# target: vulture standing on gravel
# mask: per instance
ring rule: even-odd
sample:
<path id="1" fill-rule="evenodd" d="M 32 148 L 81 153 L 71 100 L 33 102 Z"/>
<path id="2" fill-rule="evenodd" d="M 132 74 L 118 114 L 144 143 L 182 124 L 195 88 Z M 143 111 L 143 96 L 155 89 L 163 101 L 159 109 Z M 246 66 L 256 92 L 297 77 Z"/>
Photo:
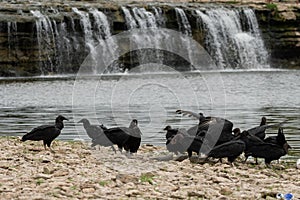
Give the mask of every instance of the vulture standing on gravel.
<path id="1" fill-rule="evenodd" d="M 100 125 L 91 125 L 88 119 L 84 118 L 77 122 L 78 123 L 83 123 L 83 126 L 88 136 L 93 140 L 99 136 L 100 135 L 104 133 L 103 130 Z"/>
<path id="2" fill-rule="evenodd" d="M 129 134 L 129 138 L 125 141 L 124 145 L 124 149 L 128 152 L 132 154 L 133 153 L 137 153 L 138 150 L 140 146 L 141 140 L 141 136 L 142 134 L 138 126 L 138 121 L 135 119 L 133 119 L 129 127 L 126 132 Z"/>
<path id="3" fill-rule="evenodd" d="M 241 132 L 241 140 L 245 141 L 246 146 L 245 155 L 246 157 L 251 156 L 257 158 L 263 158 L 265 159 L 265 163 L 269 168 L 270 166 L 271 161 L 276 160 L 277 160 L 282 156 L 286 155 L 290 146 L 287 142 L 284 135 L 281 135 L 278 140 L 278 144 L 267 143 L 261 140 L 260 141 L 255 138 L 253 141 L 254 136 L 250 134 L 246 131 Z"/>
<path id="4" fill-rule="evenodd" d="M 50 146 L 53 140 L 60 135 L 61 131 L 64 127 L 63 121 L 68 119 L 61 115 L 59 115 L 56 119 L 54 125 L 45 125 L 39 126 L 35 128 L 31 131 L 23 136 L 21 140 L 22 141 L 30 140 L 37 141 L 43 140 L 43 144 L 45 149 L 46 149 L 46 144 L 52 153 L 53 151 Z"/>
<path id="5" fill-rule="evenodd" d="M 141 141 L 141 134 L 140 130 L 137 125 L 138 123 L 136 119 L 135 119 L 131 122 L 129 127 L 119 127 L 107 128 L 103 126 L 101 126 L 102 130 L 104 134 L 101 134 L 94 139 L 92 141 L 92 146 L 100 145 L 103 146 L 111 146 L 115 143 L 117 145 L 120 152 L 122 152 L 123 148 L 131 153 L 136 153 L 140 145 Z"/>

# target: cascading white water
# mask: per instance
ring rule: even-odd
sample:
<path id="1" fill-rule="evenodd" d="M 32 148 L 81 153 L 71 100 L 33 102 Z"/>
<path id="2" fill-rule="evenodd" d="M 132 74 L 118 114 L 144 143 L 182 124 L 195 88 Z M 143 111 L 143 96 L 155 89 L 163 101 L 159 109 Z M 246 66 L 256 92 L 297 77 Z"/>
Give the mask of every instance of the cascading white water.
<path id="1" fill-rule="evenodd" d="M 97 41 L 99 41 L 103 39 L 101 38 L 106 38 L 111 36 L 110 26 L 107 18 L 105 14 L 101 12 L 96 9 L 91 9 L 89 12 L 93 15 L 94 21 L 93 32 L 94 30 L 94 36 L 95 36 Z"/>
<path id="2" fill-rule="evenodd" d="M 159 7 L 154 7 L 151 9 L 153 9 L 156 22 L 157 22 L 157 26 L 160 27 L 165 27 L 166 20 L 164 16 L 163 17 L 163 12 L 161 8 Z"/>
<path id="3" fill-rule="evenodd" d="M 240 10 L 236 9 L 230 10 L 226 8 L 215 8 L 213 9 L 208 9 L 204 12 L 197 10 L 196 13 L 200 18 L 199 22 L 203 27 L 206 33 L 206 47 L 216 63 L 218 67 L 222 69 L 227 68 L 256 68 L 267 67 L 267 52 L 265 48 L 258 28 L 258 24 L 255 15 L 252 10 L 247 8 Z M 247 19 L 247 27 L 250 27 L 249 30 L 243 30 L 243 25 L 241 19 L 243 13 Z"/>
<path id="4" fill-rule="evenodd" d="M 268 53 L 266 47 L 265 47 L 263 39 L 262 39 L 258 23 L 257 19 L 253 10 L 251 9 L 244 9 L 243 11 L 245 15 L 247 20 L 247 24 L 248 24 L 250 28 L 250 32 L 254 35 L 256 48 L 255 47 L 256 53 L 260 56 L 257 56 L 258 61 L 262 67 L 269 67 L 268 62 Z"/>
<path id="5" fill-rule="evenodd" d="M 138 26 L 135 20 L 128 9 L 125 7 L 121 7 L 122 10 L 124 14 L 126 23 L 128 29 L 138 28 Z"/>
<path id="6" fill-rule="evenodd" d="M 16 45 L 16 38 L 15 36 L 17 32 L 17 23 L 15 22 L 7 22 L 8 32 L 8 57 L 9 59 L 12 55 L 11 54 L 17 50 L 15 49 L 14 50 L 12 49 L 12 45 L 13 43 L 15 48 L 17 47 L 19 45 Z"/>
<path id="7" fill-rule="evenodd" d="M 54 72 L 54 66 L 51 57 L 52 52 L 55 56 L 56 55 L 55 38 L 53 28 L 50 20 L 48 16 L 42 14 L 40 11 L 36 10 L 37 11 L 30 11 L 37 19 L 35 24 L 36 24 L 37 37 L 39 53 L 39 60 L 44 60 L 41 58 L 45 55 L 47 59 L 47 63 L 43 62 L 43 66 L 40 66 L 40 70 L 43 75 L 44 75 L 46 71 Z M 42 49 L 44 53 L 45 52 L 43 56 L 42 54 Z M 50 69 L 45 69 L 48 68 Z"/>
<path id="8" fill-rule="evenodd" d="M 179 27 L 179 31 L 183 33 L 183 34 L 187 36 L 192 37 L 192 29 L 187 17 L 183 9 L 179 8 L 175 8 L 176 15 L 177 21 Z M 190 48 L 190 46 L 189 39 L 182 36 L 180 41 L 183 48 L 185 48 L 189 59 L 192 60 L 193 52 L 192 48 Z"/>
<path id="9" fill-rule="evenodd" d="M 90 12 L 93 16 L 94 20 L 93 29 L 95 38 L 97 43 L 97 49 L 98 47 L 103 49 L 103 54 L 102 59 L 108 58 L 111 60 L 106 60 L 103 62 L 108 63 L 112 60 L 115 62 L 110 66 L 113 70 L 114 71 L 118 71 L 121 67 L 119 61 L 118 63 L 119 54 L 118 49 L 119 51 L 118 46 L 116 42 L 112 36 L 110 28 L 110 25 L 106 15 L 102 12 L 96 9 L 91 9 Z"/>
<path id="10" fill-rule="evenodd" d="M 136 33 L 131 38 L 131 42 L 137 49 L 145 49 L 122 57 L 119 54 L 120 48 L 112 35 L 111 27 L 116 25 L 112 24 L 104 13 L 95 8 L 83 11 L 73 7 L 72 12 L 62 18 L 58 18 L 61 14 L 59 10 L 30 11 L 35 18 L 36 38 L 38 49 L 37 56 L 40 63 L 40 71 L 44 74 L 55 72 L 61 73 L 68 72 L 74 72 L 84 59 L 88 53 L 92 58 L 91 66 L 96 66 L 99 61 L 99 53 L 96 48 L 98 45 L 103 51 L 103 58 L 110 59 L 104 62 L 117 61 L 112 64 L 113 71 L 119 72 L 120 68 L 135 66 L 137 64 L 141 65 L 153 62 L 161 64 L 171 64 L 175 63 L 177 67 L 183 67 L 179 70 L 189 70 L 188 64 L 168 54 L 175 49 L 184 49 L 184 53 L 193 61 L 193 52 L 190 46 L 188 38 L 199 32 L 204 32 L 204 37 L 205 47 L 216 62 L 219 69 L 233 68 L 234 69 L 257 68 L 268 67 L 268 55 L 262 38 L 260 33 L 258 23 L 255 14 L 252 9 L 246 8 L 213 8 L 209 7 L 199 10 L 190 11 L 192 15 L 191 16 L 181 8 L 174 8 L 178 30 L 182 33 L 182 37 L 175 38 L 167 43 L 163 41 L 171 38 L 162 31 L 159 35 L 159 29 L 175 25 L 169 22 L 161 7 L 154 7 L 147 9 L 140 7 L 122 7 L 126 24 L 128 29 L 139 29 L 145 32 L 142 36 Z M 8 58 L 14 58 L 18 56 L 18 43 L 20 39 L 16 33 L 18 27 L 16 22 L 7 22 L 8 44 Z M 197 31 L 197 27 L 192 28 L 189 20 L 193 18 L 198 15 L 197 23 L 201 29 Z M 151 49 L 147 49 L 148 45 L 153 47 L 153 43 L 155 48 Z M 127 48 L 128 46 L 121 43 L 122 48 Z M 94 73 L 98 73 L 97 68 L 93 69 Z M 203 70 L 212 68 L 203 66 Z M 161 52 L 159 49 L 165 49 Z M 148 30 L 150 28 L 155 31 Z"/>
<path id="11" fill-rule="evenodd" d="M 94 74 L 98 73 L 97 72 L 97 67 L 96 69 L 97 63 L 97 59 L 96 44 L 93 38 L 93 34 L 91 21 L 89 15 L 89 13 L 82 11 L 80 11 L 76 8 L 72 8 L 73 12 L 74 12 L 80 16 L 80 23 L 82 28 L 84 32 L 84 39 L 87 52 L 89 52 L 91 56 L 90 62 L 91 60 L 90 67 L 93 68 Z"/>
<path id="12" fill-rule="evenodd" d="M 147 34 L 146 38 L 144 34 L 142 37 L 141 35 L 137 34 L 132 35 L 131 45 L 135 45 L 138 49 L 142 49 L 142 47 L 149 46 L 151 46 L 146 44 L 150 44 L 154 43 L 157 49 L 150 52 L 148 50 L 146 54 L 143 50 L 141 50 L 137 51 L 139 64 L 141 65 L 145 63 L 154 62 L 158 62 L 162 59 L 160 59 L 159 51 L 157 51 L 158 48 L 159 50 L 160 41 L 159 43 L 159 38 L 155 38 L 152 33 L 148 28 L 154 29 L 158 28 L 160 24 L 158 22 L 156 17 L 152 12 L 148 11 L 144 8 L 139 8 L 135 7 L 131 9 L 132 13 L 126 7 L 122 7 L 128 29 L 134 29 L 138 28 L 142 31 L 145 31 Z"/>
<path id="13" fill-rule="evenodd" d="M 187 35 L 189 36 L 193 35 L 192 34 L 191 26 L 185 13 L 183 9 L 179 8 L 175 8 L 176 15 L 177 21 L 179 28 L 179 29 L 182 33 Z"/>
<path id="14" fill-rule="evenodd" d="M 84 32 L 84 34 L 85 44 L 89 51 L 93 51 L 94 47 L 94 41 L 92 35 L 93 37 L 92 30 L 91 22 L 90 20 L 88 12 L 80 11 L 76 8 L 72 8 L 73 12 L 74 12 L 80 16 L 80 24 Z"/>
<path id="15" fill-rule="evenodd" d="M 157 28 L 157 24 L 156 19 L 153 13 L 146 11 L 146 9 L 144 8 L 136 8 L 136 7 L 132 9 L 134 17 L 136 20 L 139 27 L 139 28 L 144 29 L 151 27 L 149 28 Z"/>

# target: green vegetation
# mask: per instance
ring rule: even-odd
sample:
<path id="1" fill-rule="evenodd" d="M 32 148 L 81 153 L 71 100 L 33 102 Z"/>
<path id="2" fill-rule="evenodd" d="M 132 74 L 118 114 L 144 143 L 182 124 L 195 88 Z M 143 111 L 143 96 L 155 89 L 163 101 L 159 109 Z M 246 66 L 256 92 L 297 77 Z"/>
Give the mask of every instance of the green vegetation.
<path id="1" fill-rule="evenodd" d="M 76 190 L 78 188 L 74 185 L 72 186 L 71 187 L 72 190 Z"/>
<path id="2" fill-rule="evenodd" d="M 104 187 L 105 186 L 108 184 L 108 181 L 101 181 L 100 180 L 99 185 Z"/>
<path id="3" fill-rule="evenodd" d="M 238 4 L 240 2 L 238 1 L 232 0 L 234 1 L 227 1 L 224 3 L 229 4 Z"/>
<path id="4" fill-rule="evenodd" d="M 147 173 L 146 174 L 142 174 L 140 177 L 140 181 L 143 182 L 147 182 L 151 184 L 154 184 L 153 179 L 154 175 Z"/>
<path id="5" fill-rule="evenodd" d="M 36 185 L 42 185 L 40 184 L 44 183 L 44 179 L 40 178 L 36 180 Z"/>
<path id="6" fill-rule="evenodd" d="M 273 3 L 267 3 L 266 6 L 269 10 L 274 11 L 278 11 L 277 5 Z"/>

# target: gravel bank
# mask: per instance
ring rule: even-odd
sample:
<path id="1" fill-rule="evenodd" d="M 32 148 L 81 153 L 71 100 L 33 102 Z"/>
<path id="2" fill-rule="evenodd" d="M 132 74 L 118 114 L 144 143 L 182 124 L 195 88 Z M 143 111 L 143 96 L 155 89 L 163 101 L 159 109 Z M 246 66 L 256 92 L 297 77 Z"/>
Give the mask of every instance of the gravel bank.
<path id="1" fill-rule="evenodd" d="M 250 163 L 243 164 L 238 160 L 233 168 L 227 163 L 215 163 L 195 164 L 187 160 L 181 162 L 173 161 L 158 161 L 153 159 L 159 157 L 170 157 L 165 148 L 143 145 L 138 154 L 129 158 L 120 153 L 114 154 L 110 148 L 102 148 L 93 151 L 87 143 L 56 141 L 53 145 L 56 154 L 43 150 L 42 142 L 34 142 L 28 141 L 21 143 L 17 137 L 1 137 L 0 142 L 1 155 L 0 164 L 0 199 L 56 199 L 60 198 L 75 199 L 186 199 L 260 199 L 275 199 L 277 193 L 293 193 L 296 199 L 300 198 L 300 170 L 295 168 L 295 164 L 289 165 L 281 160 L 280 164 L 273 162 L 273 169 L 267 169 L 263 163 L 257 166 Z"/>

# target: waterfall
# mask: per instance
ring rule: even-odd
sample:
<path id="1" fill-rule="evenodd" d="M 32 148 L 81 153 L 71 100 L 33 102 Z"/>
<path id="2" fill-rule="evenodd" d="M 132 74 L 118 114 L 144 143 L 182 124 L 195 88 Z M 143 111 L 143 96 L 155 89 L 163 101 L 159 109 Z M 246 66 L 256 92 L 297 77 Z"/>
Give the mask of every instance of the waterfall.
<path id="1" fill-rule="evenodd" d="M 55 38 L 52 25 L 50 20 L 48 16 L 43 15 L 40 11 L 36 10 L 37 11 L 30 11 L 37 19 L 35 25 L 36 25 L 37 43 L 38 41 L 39 58 L 40 62 L 43 59 L 42 66 L 40 66 L 40 70 L 43 75 L 47 72 L 54 72 L 54 66 L 52 56 L 56 54 L 55 47 Z M 46 61 L 44 61 L 44 57 L 46 57 Z M 43 55 L 42 53 L 42 49 L 44 53 Z"/>
<path id="2" fill-rule="evenodd" d="M 196 7 L 185 9 L 177 7 L 169 7 L 165 11 L 165 7 L 156 6 L 140 7 L 124 7 L 120 10 L 123 14 L 124 20 L 120 19 L 115 20 L 111 14 L 107 15 L 106 11 L 102 11 L 95 8 L 83 8 L 79 9 L 75 7 L 67 11 L 60 8 L 50 8 L 26 12 L 18 11 L 19 14 L 34 20 L 26 23 L 19 21 L 11 21 L 2 26 L 7 33 L 4 44 L 7 49 L 7 56 L 4 60 L 10 64 L 6 66 L 22 65 L 23 66 L 35 64 L 28 72 L 32 73 L 45 75 L 55 73 L 76 73 L 88 54 L 90 58 L 90 70 L 96 74 L 102 72 L 97 69 L 102 63 L 111 64 L 109 71 L 119 72 L 126 69 L 150 63 L 164 64 L 182 70 L 189 71 L 189 63 L 172 52 L 180 50 L 186 59 L 195 60 L 192 45 L 190 38 L 193 37 L 204 46 L 216 63 L 218 69 L 240 69 L 268 67 L 268 56 L 254 11 L 248 8 L 205 7 L 200 10 Z M 127 30 L 139 29 L 139 34 L 136 30 L 131 36 L 129 41 L 115 41 L 117 37 L 113 37 L 112 33 Z M 26 41 L 31 42 L 30 52 L 24 52 L 23 44 L 26 37 L 31 37 L 31 25 L 35 38 L 30 38 Z M 177 29 L 180 33 L 176 37 L 166 34 L 161 28 Z M 211 66 L 207 67 L 203 66 L 203 70 L 216 69 Z M 128 49 L 129 53 L 124 55 L 119 54 Z M 130 51 L 129 46 L 140 50 Z M 24 60 L 29 59 L 27 64 Z"/>
<path id="3" fill-rule="evenodd" d="M 185 34 L 189 36 L 193 35 L 192 34 L 191 26 L 185 13 L 183 9 L 179 8 L 175 8 L 176 15 L 177 21 L 179 27 L 179 31 L 180 31 Z"/>
<path id="4" fill-rule="evenodd" d="M 159 7 L 155 7 L 151 8 L 153 9 L 156 22 L 157 22 L 157 26 L 160 27 L 165 27 L 166 23 L 166 20 L 164 16 L 163 17 L 163 12 L 161 8 Z"/>
<path id="5" fill-rule="evenodd" d="M 96 39 L 99 42 L 102 38 L 106 38 L 111 36 L 110 26 L 107 18 L 106 15 L 99 11 L 95 9 L 93 9 L 89 12 L 93 15 L 94 19 L 94 24 L 93 28 Z"/>
<path id="6" fill-rule="evenodd" d="M 80 16 L 80 24 L 84 33 L 84 38 L 85 44 L 87 48 L 88 51 L 93 51 L 95 46 L 92 35 L 92 29 L 91 22 L 89 16 L 89 14 L 83 11 L 80 11 L 76 8 L 72 8 L 73 12 L 74 12 Z"/>
<path id="7" fill-rule="evenodd" d="M 97 67 L 96 69 L 97 63 L 97 59 L 96 44 L 93 38 L 93 33 L 91 21 L 89 15 L 89 13 L 82 11 L 80 11 L 76 8 L 72 8 L 73 12 L 74 12 L 80 16 L 80 24 L 83 30 L 84 34 L 84 40 L 86 48 L 87 53 L 90 53 L 91 57 L 89 65 L 91 65 L 88 67 L 92 68 L 94 74 L 98 73 L 97 72 Z M 97 36 L 98 40 L 101 37 Z"/>
<path id="8" fill-rule="evenodd" d="M 128 9 L 125 7 L 121 7 L 122 10 L 124 14 L 127 27 L 129 29 L 137 28 L 138 27 L 136 22 L 135 20 Z"/>
<path id="9" fill-rule="evenodd" d="M 117 71 L 121 68 L 120 64 L 121 65 L 118 61 L 119 57 L 119 51 L 118 53 L 119 48 L 115 40 L 112 36 L 109 22 L 106 15 L 102 12 L 95 9 L 91 9 L 90 12 L 92 15 L 94 19 L 93 29 L 94 31 L 94 37 L 96 38 L 97 44 L 98 45 L 103 49 L 103 54 L 102 59 L 111 59 L 109 60 L 104 60 L 105 63 L 109 63 L 112 59 L 114 61 L 110 67 L 114 70 L 111 71 Z"/>
<path id="10" fill-rule="evenodd" d="M 14 52 L 16 52 L 17 46 L 18 46 L 17 43 L 16 35 L 17 31 L 17 23 L 15 22 L 7 22 L 8 32 L 7 31 L 8 35 L 8 58 L 12 57 Z M 15 49 L 12 49 L 13 48 Z"/>
<path id="11" fill-rule="evenodd" d="M 138 27 L 142 29 L 151 28 L 157 28 L 157 24 L 155 16 L 150 12 L 146 11 L 146 9 L 144 8 L 136 8 L 136 7 L 132 9 L 133 13 L 138 25 L 140 26 Z"/>
<path id="12" fill-rule="evenodd" d="M 126 24 L 129 30 L 138 28 L 145 32 L 147 36 L 145 38 L 145 35 L 141 36 L 137 34 L 132 35 L 132 39 L 130 42 L 131 44 L 139 49 L 141 49 L 134 53 L 136 53 L 138 58 L 138 64 L 140 65 L 153 62 L 159 63 L 161 62 L 161 58 L 160 53 L 157 49 L 159 49 L 160 41 L 159 43 L 159 38 L 155 38 L 151 31 L 152 30 L 146 29 L 149 28 L 156 29 L 158 28 L 160 24 L 157 20 L 156 16 L 152 12 L 148 11 L 144 8 L 140 8 L 134 7 L 131 11 L 125 7 L 122 7 L 126 22 Z M 154 43 L 156 47 L 156 49 L 152 49 L 146 52 L 142 49 L 146 46 L 150 46 L 149 43 Z M 135 60 L 131 59 L 131 63 L 136 62 Z M 133 55 L 131 55 L 131 57 L 136 57 Z"/>
<path id="13" fill-rule="evenodd" d="M 200 19 L 199 20 L 200 26 L 202 26 L 206 34 L 205 45 L 207 49 L 215 61 L 218 67 L 222 69 L 227 68 L 257 68 L 264 67 L 267 63 L 267 52 L 265 48 L 258 28 L 258 24 L 255 15 L 252 10 L 247 8 L 240 10 L 236 9 L 230 10 L 226 8 L 216 8 L 203 11 L 196 10 L 196 13 Z M 243 14 L 246 16 L 246 26 L 243 26 L 241 18 Z M 248 27 L 248 30 L 243 30 L 243 27 Z"/>
<path id="14" fill-rule="evenodd" d="M 187 17 L 183 9 L 179 8 L 175 8 L 176 15 L 177 21 L 179 27 L 179 31 L 183 33 L 183 34 L 187 36 L 192 37 L 192 29 Z M 181 42 L 181 46 L 186 49 L 187 54 L 189 59 L 192 60 L 193 52 L 192 53 L 193 49 L 191 48 L 190 47 L 190 43 L 188 38 L 181 37 L 180 41 L 178 42 Z"/>
<path id="15" fill-rule="evenodd" d="M 255 49 L 257 56 L 258 54 L 257 58 L 260 65 L 261 66 L 267 66 L 268 68 L 268 53 L 264 44 L 264 42 L 261 36 L 257 19 L 253 10 L 251 9 L 244 9 L 243 11 L 245 15 L 247 20 L 247 24 L 250 26 L 250 30 L 251 34 L 253 34 L 255 38 L 255 43 L 256 47 Z"/>

